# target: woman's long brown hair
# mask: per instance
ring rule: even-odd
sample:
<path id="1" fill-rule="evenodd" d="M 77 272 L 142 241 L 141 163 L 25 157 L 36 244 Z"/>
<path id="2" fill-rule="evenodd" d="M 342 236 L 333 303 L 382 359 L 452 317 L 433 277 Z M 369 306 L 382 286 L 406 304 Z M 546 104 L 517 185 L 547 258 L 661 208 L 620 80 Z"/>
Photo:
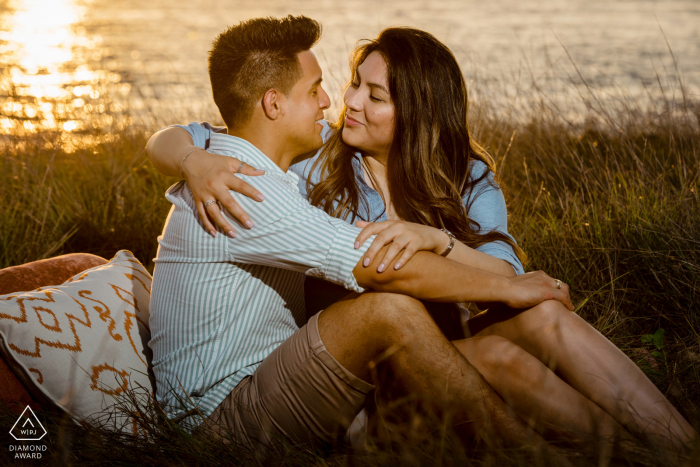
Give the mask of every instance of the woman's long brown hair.
<path id="1" fill-rule="evenodd" d="M 493 159 L 470 135 L 467 122 L 468 102 L 465 80 L 455 58 L 449 49 L 429 33 L 411 28 L 387 28 L 377 38 L 356 48 L 351 59 L 352 81 L 358 67 L 373 52 L 379 52 L 387 62 L 389 91 L 395 110 L 393 139 L 387 163 L 388 191 L 397 216 L 403 220 L 449 230 L 463 243 L 474 248 L 489 242 L 502 241 L 510 245 L 521 260 L 525 259 L 524 252 L 506 235 L 497 231 L 479 234 L 480 226 L 467 215 L 471 201 L 465 206 L 463 196 L 469 194 L 470 199 L 475 198 L 474 187 L 494 169 Z M 307 185 L 310 202 L 335 217 L 346 218 L 352 214 L 352 221 L 357 217 L 361 203 L 368 207 L 359 190 L 353 168 L 354 149 L 343 142 L 342 131 L 346 110 L 345 105 L 333 133 L 312 169 L 312 173 L 320 168 L 320 182 L 312 186 L 310 176 Z M 471 176 L 469 166 L 472 159 L 482 161 L 489 168 L 476 179 Z"/>

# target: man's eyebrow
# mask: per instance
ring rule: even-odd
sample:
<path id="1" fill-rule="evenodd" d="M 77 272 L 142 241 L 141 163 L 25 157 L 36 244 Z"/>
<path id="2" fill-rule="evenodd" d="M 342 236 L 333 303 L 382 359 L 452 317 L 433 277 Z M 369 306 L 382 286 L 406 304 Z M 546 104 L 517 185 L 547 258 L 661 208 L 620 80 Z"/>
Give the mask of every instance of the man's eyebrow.
<path id="1" fill-rule="evenodd" d="M 310 88 L 316 87 L 316 86 L 320 85 L 323 79 L 322 77 L 319 77 L 311 86 Z"/>

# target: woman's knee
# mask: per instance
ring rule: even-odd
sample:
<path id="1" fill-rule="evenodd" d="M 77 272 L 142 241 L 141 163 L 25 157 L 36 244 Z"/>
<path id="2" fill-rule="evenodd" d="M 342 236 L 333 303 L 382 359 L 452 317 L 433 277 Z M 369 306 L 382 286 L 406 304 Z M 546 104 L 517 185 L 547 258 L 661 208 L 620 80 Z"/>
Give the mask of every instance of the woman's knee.
<path id="1" fill-rule="evenodd" d="M 561 333 L 562 327 L 566 325 L 566 321 L 571 317 L 572 313 L 561 302 L 554 300 L 547 300 L 519 315 L 520 320 L 524 321 L 525 327 L 530 332 L 534 332 L 542 336 L 557 335 Z"/>

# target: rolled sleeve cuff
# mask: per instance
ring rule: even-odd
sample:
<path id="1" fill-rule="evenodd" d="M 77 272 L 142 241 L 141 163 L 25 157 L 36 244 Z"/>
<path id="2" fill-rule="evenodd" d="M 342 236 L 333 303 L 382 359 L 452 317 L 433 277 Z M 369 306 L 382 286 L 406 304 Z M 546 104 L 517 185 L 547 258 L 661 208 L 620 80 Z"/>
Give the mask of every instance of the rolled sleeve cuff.
<path id="1" fill-rule="evenodd" d="M 355 267 L 374 240 L 375 236 L 371 237 L 367 240 L 358 249 L 354 249 L 354 244 L 361 229 L 349 225 L 345 222 L 339 219 L 329 219 L 328 222 L 334 227 L 336 232 L 331 244 L 326 258 L 320 268 L 316 268 L 308 271 L 307 275 L 321 278 L 343 286 L 349 290 L 361 293 L 366 290 L 358 284 L 354 276 L 353 271 Z"/>

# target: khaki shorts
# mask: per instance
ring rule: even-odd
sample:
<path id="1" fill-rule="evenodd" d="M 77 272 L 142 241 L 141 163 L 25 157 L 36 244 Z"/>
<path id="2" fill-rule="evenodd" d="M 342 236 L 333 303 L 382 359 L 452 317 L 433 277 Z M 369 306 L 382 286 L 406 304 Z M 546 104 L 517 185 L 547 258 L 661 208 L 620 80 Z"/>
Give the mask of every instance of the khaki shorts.
<path id="1" fill-rule="evenodd" d="M 261 364 L 252 376 L 245 377 L 197 430 L 226 437 L 227 432 L 232 434 L 235 439 L 258 451 L 263 450 L 276 440 L 288 440 L 296 443 L 331 444 L 343 437 L 375 386 L 362 380 L 341 366 L 327 350 L 320 337 L 318 329 L 319 312 L 309 319 L 308 323 L 274 350 Z"/>

